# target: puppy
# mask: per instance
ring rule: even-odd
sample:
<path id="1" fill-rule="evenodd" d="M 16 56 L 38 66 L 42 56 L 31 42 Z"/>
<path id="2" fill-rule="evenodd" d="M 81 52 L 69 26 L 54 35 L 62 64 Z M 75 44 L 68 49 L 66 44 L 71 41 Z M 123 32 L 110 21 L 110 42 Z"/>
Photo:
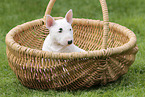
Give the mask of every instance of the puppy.
<path id="1" fill-rule="evenodd" d="M 43 44 L 42 50 L 45 51 L 49 51 L 61 53 L 65 53 L 78 52 L 84 52 L 86 51 L 82 49 L 73 44 L 74 39 L 73 38 L 73 30 L 71 25 L 73 21 L 72 16 L 73 18 L 73 14 L 71 9 L 66 13 L 65 18 L 58 20 L 54 20 L 54 18 L 49 15 L 47 15 L 46 20 L 46 26 L 49 30 L 49 34 L 46 38 Z"/>

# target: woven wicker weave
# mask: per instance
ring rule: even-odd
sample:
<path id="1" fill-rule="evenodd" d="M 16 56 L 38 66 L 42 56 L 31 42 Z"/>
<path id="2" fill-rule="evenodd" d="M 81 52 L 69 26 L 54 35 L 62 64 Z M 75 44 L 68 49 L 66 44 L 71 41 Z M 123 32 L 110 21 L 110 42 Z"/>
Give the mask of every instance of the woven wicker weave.
<path id="1" fill-rule="evenodd" d="M 100 0 L 102 8 L 103 14 L 103 21 L 98 20 L 84 19 L 73 19 L 73 25 L 72 23 L 74 34 L 74 40 L 75 38 L 74 44 L 88 52 L 77 53 L 79 52 L 69 53 L 56 53 L 44 51 L 41 50 L 45 38 L 49 33 L 48 29 L 45 26 L 45 16 L 50 13 L 55 1 L 56 0 L 50 0 L 50 1 L 46 10 L 44 18 L 25 23 L 17 26 L 11 30 L 9 32 L 6 36 L 6 43 L 7 47 L 6 49 L 8 61 L 10 66 L 15 73 L 17 77 L 23 85 L 28 87 L 38 89 L 67 89 L 72 90 L 84 87 L 84 88 L 99 84 L 105 84 L 109 82 L 117 80 L 120 76 L 126 73 L 131 65 L 135 61 L 135 56 L 139 48 L 136 45 L 136 36 L 132 31 L 121 25 L 109 22 L 107 5 L 105 0 Z M 54 18 L 59 20 L 59 17 Z"/>

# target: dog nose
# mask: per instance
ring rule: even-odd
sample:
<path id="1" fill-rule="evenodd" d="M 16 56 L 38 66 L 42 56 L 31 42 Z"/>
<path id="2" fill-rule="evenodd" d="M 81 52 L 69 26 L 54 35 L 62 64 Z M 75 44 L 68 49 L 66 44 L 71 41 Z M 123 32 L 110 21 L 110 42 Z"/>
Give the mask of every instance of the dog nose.
<path id="1" fill-rule="evenodd" d="M 72 40 L 71 40 L 67 42 L 69 43 L 67 44 L 72 44 Z"/>

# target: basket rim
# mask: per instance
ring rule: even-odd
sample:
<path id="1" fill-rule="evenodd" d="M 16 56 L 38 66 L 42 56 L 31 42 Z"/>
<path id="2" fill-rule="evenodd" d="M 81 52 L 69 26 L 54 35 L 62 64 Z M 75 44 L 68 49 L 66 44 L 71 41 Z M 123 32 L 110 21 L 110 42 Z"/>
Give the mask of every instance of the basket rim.
<path id="1" fill-rule="evenodd" d="M 24 29 L 29 28 L 35 25 L 45 24 L 44 23 L 44 19 L 42 18 L 43 19 L 39 19 L 28 22 L 25 23 L 17 26 L 10 30 L 7 34 L 5 39 L 6 45 L 12 49 L 17 52 L 23 52 L 23 54 L 26 54 L 32 56 L 47 58 L 56 59 L 71 59 L 88 58 L 93 58 L 104 57 L 113 55 L 122 53 L 128 51 L 130 49 L 134 48 L 136 46 L 136 42 L 137 40 L 135 35 L 132 31 L 125 27 L 115 23 L 109 22 L 109 28 L 113 28 L 112 27 L 117 31 L 122 33 L 128 37 L 129 39 L 129 41 L 123 45 L 118 47 L 113 48 L 109 48 L 105 49 L 91 51 L 81 52 L 63 53 L 56 53 L 34 49 L 28 47 L 22 46 L 16 42 L 14 41 L 13 36 L 17 33 L 18 33 Z M 84 24 L 87 23 L 91 25 L 94 25 L 99 21 L 102 27 L 104 22 L 99 20 L 85 19 L 81 19 L 73 18 L 74 22 L 72 23 L 77 23 L 79 21 L 83 21 L 80 23 Z M 59 17 L 55 17 L 55 19 L 61 18 Z"/>

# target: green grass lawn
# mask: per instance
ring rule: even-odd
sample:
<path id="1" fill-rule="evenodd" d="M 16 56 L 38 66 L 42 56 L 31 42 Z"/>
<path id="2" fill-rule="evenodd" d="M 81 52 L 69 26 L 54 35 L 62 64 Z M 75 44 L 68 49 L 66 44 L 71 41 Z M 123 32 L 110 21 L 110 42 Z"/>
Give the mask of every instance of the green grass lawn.
<path id="1" fill-rule="evenodd" d="M 61 91 L 47 90 L 49 91 L 37 90 L 29 89 L 25 87 L 19 82 L 14 73 L 11 69 L 8 64 L 6 53 L 6 50 L 5 37 L 9 30 L 16 26 L 17 25 L 25 23 L 25 22 L 41 18 L 43 17 L 45 10 L 46 7 L 48 3 L 48 0 L 0 0 L 0 97 L 21 97 L 19 96 L 26 97 L 43 97 L 47 96 L 74 97 L 72 96 L 80 97 L 145 97 L 145 0 L 107 0 L 108 7 L 109 11 L 109 17 L 111 22 L 114 22 L 119 24 L 125 26 L 130 29 L 136 34 L 137 38 L 137 43 L 139 48 L 139 52 L 137 53 L 136 60 L 132 66 L 130 68 L 127 74 L 119 78 L 116 82 L 108 83 L 107 85 L 103 86 L 94 86 L 90 88 L 85 90 L 69 91 Z M 73 9 L 75 19 L 76 18 L 82 18 L 97 19 L 102 20 L 102 14 L 100 5 L 99 0 L 56 0 L 56 2 L 53 8 L 51 15 L 54 16 L 64 16 L 65 14 L 69 9 Z"/>

